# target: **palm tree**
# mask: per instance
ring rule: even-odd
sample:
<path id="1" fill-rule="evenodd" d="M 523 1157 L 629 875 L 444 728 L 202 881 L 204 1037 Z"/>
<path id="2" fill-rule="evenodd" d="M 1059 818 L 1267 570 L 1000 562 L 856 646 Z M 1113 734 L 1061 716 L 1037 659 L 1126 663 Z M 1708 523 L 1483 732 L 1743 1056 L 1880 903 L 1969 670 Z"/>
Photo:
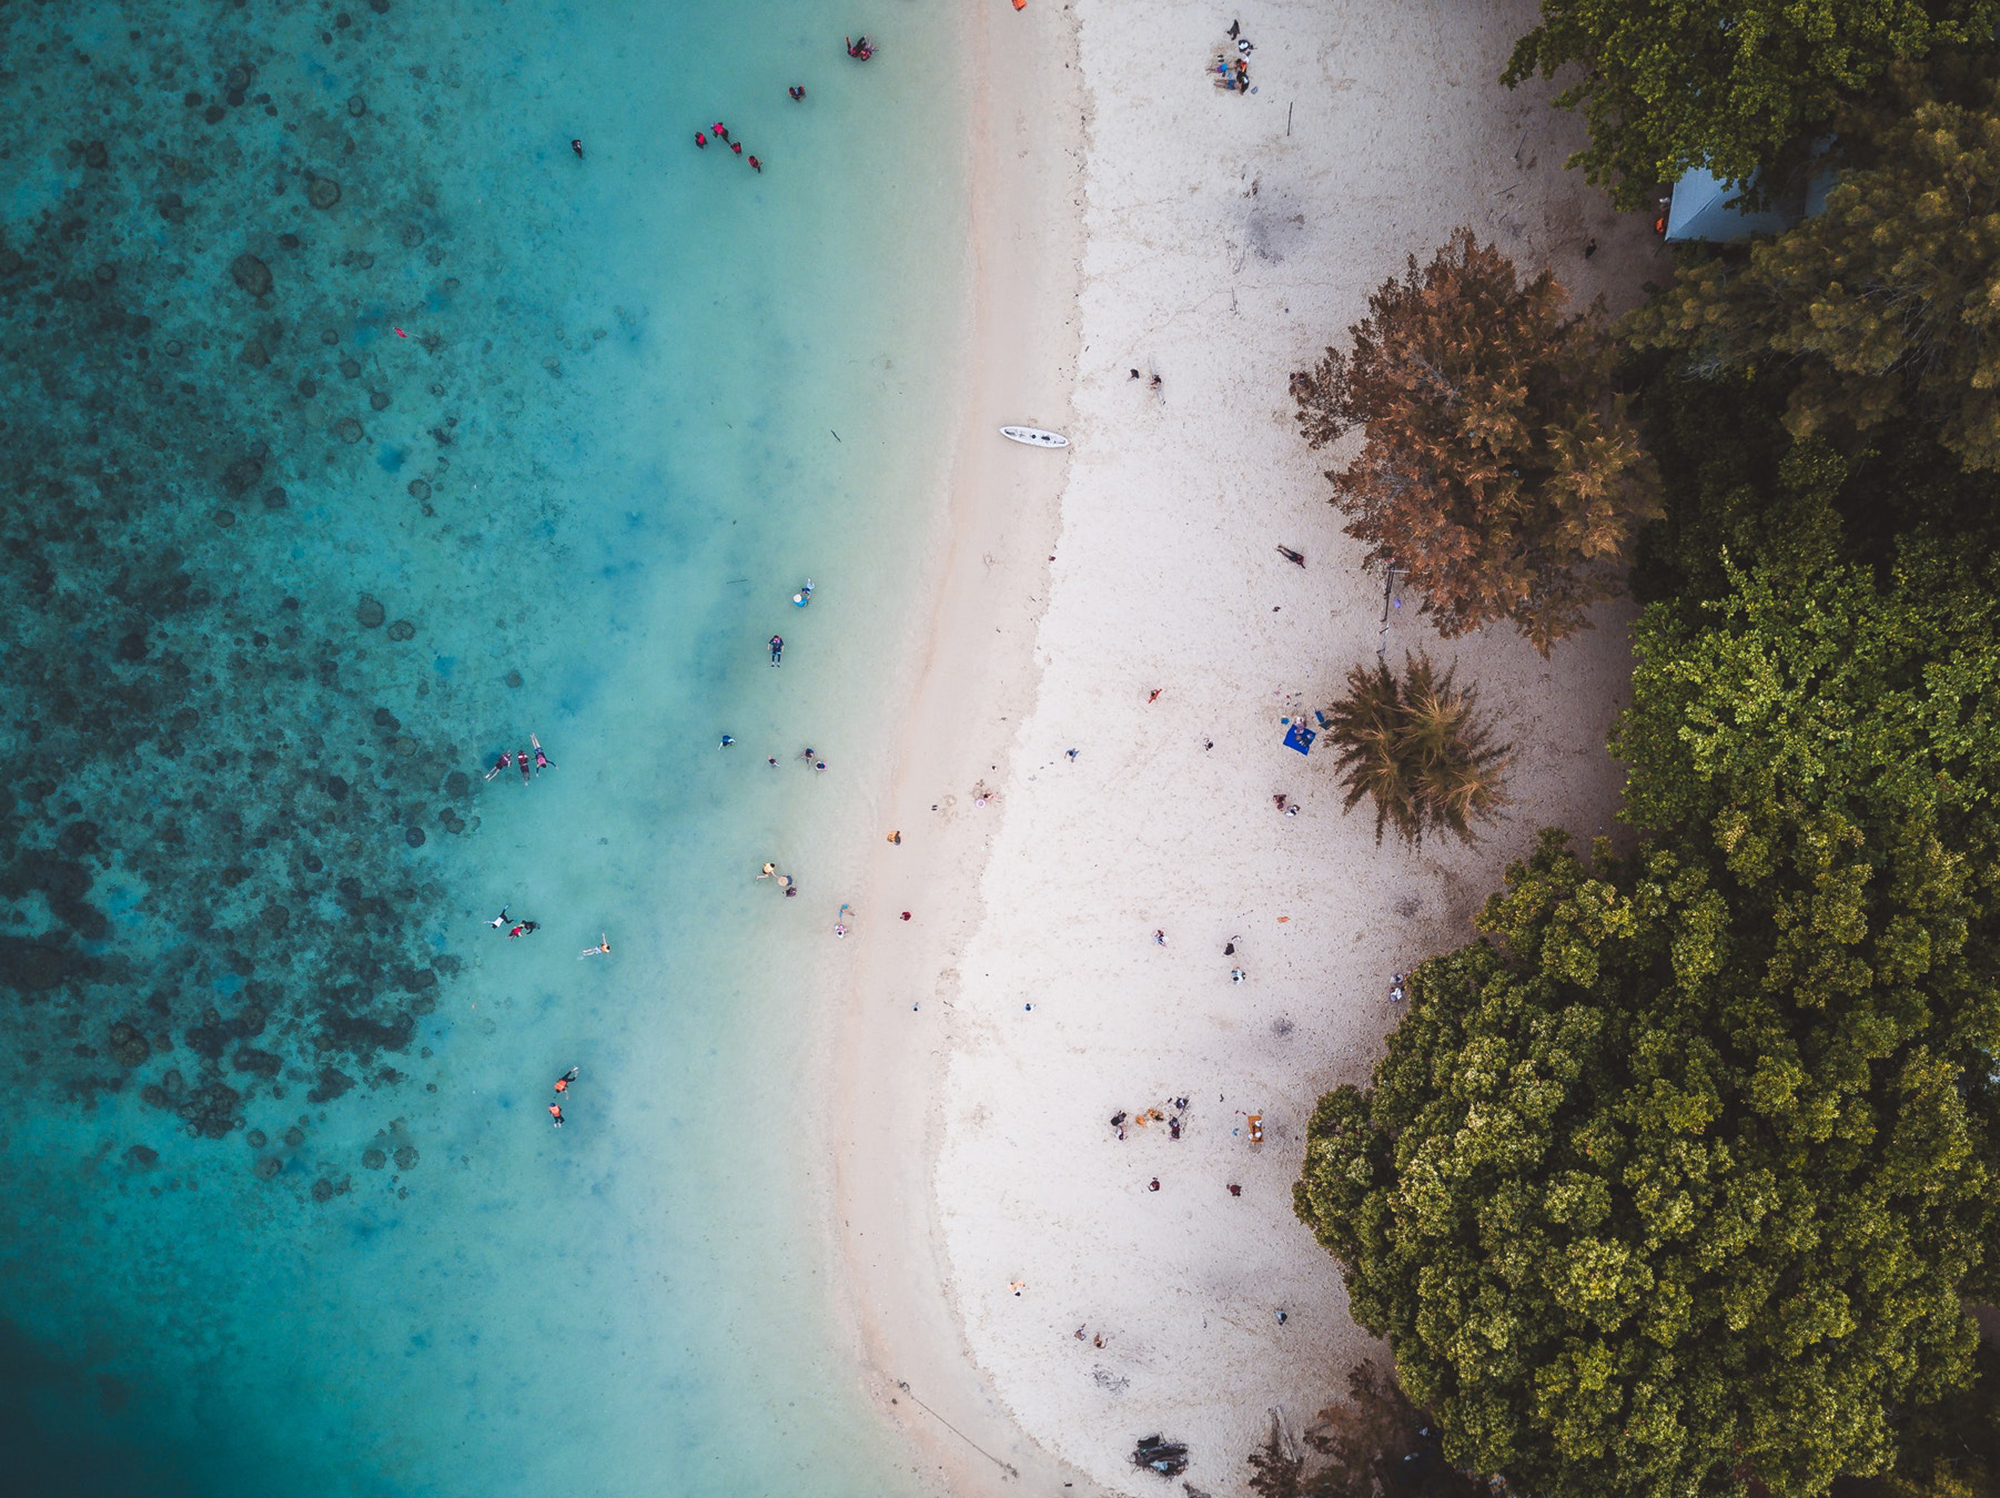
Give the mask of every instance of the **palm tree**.
<path id="1" fill-rule="evenodd" d="M 1438 675 L 1426 653 L 1407 656 L 1401 681 L 1385 664 L 1353 667 L 1348 676 L 1349 694 L 1330 709 L 1329 739 L 1339 750 L 1338 766 L 1349 789 L 1343 808 L 1349 811 L 1365 797 L 1373 798 L 1377 812 L 1376 841 L 1391 824 L 1406 843 L 1420 848 L 1424 833 L 1444 829 L 1468 844 L 1474 841 L 1473 822 L 1489 819 L 1508 803 L 1502 785 L 1512 745 L 1493 743 L 1491 722 L 1476 713 L 1476 688 L 1455 686 L 1455 666 Z"/>

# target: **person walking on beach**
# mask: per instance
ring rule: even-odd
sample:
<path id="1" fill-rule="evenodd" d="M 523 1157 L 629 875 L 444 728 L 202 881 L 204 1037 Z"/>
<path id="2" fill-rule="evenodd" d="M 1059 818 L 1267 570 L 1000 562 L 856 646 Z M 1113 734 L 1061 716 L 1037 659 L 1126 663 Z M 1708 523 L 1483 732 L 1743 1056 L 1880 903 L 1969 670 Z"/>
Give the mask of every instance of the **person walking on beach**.
<path id="1" fill-rule="evenodd" d="M 770 665 L 775 668 L 780 666 L 784 643 L 781 635 L 773 634 L 768 643 Z"/>
<path id="2" fill-rule="evenodd" d="M 538 772 L 544 769 L 558 768 L 546 755 L 537 736 L 531 733 L 531 743 L 534 753 L 534 768 Z"/>
<path id="3" fill-rule="evenodd" d="M 584 949 L 580 956 L 587 957 L 593 955 L 608 955 L 611 951 L 608 941 L 608 934 L 601 933 L 600 942 L 597 946 Z"/>
<path id="4" fill-rule="evenodd" d="M 1154 944 L 1161 947 L 1168 946 L 1168 939 L 1163 929 L 1156 929 L 1152 936 Z"/>
<path id="5" fill-rule="evenodd" d="M 507 769 L 511 767 L 513 760 L 511 753 L 503 751 L 494 765 L 487 773 L 485 777 L 489 782 Z"/>
<path id="6" fill-rule="evenodd" d="M 571 1082 L 575 1080 L 579 1073 L 579 1067 L 573 1065 L 566 1073 L 557 1079 L 553 1085 L 554 1091 L 559 1094 L 566 1093 Z"/>

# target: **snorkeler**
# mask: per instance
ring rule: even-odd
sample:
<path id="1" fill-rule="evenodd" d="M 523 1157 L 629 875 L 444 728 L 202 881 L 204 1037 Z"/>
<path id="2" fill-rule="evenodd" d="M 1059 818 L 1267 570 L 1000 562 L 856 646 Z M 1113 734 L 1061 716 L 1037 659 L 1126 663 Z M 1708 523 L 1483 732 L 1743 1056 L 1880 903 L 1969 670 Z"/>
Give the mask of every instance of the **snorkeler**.
<path id="1" fill-rule="evenodd" d="M 577 159 L 582 160 L 584 156 L 583 144 L 580 138 L 573 138 L 570 144 Z"/>
<path id="2" fill-rule="evenodd" d="M 579 1073 L 579 1068 L 573 1065 L 565 1074 L 557 1079 L 553 1085 L 555 1091 L 559 1094 L 564 1093 L 568 1090 L 570 1083 L 576 1079 Z"/>
<path id="3" fill-rule="evenodd" d="M 502 912 L 486 924 L 495 929 L 503 929 L 509 922 L 507 905 L 503 905 Z"/>
<path id="4" fill-rule="evenodd" d="M 585 949 L 580 956 L 586 957 L 593 955 L 608 955 L 611 951 L 608 941 L 608 935 L 601 933 L 599 945 Z"/>
<path id="5" fill-rule="evenodd" d="M 784 643 L 782 636 L 775 634 L 770 638 L 768 645 L 770 665 L 775 668 L 781 665 L 781 660 Z"/>
<path id="6" fill-rule="evenodd" d="M 507 932 L 510 939 L 532 934 L 539 929 L 539 923 L 525 920 L 516 924 Z"/>
<path id="7" fill-rule="evenodd" d="M 552 1119 L 553 1126 L 558 1129 L 563 1127 L 565 1120 L 560 1104 L 550 1104 L 548 1110 Z"/>
<path id="8" fill-rule="evenodd" d="M 494 765 L 487 773 L 485 779 L 490 781 L 511 766 L 513 761 L 511 754 L 503 751 Z"/>
<path id="9" fill-rule="evenodd" d="M 533 771 L 527 749 L 516 751 L 516 760 L 524 786 L 530 783 Z"/>
<path id="10" fill-rule="evenodd" d="M 534 767 L 536 771 L 558 768 L 545 754 L 537 736 L 531 733 L 531 742 L 534 752 Z"/>

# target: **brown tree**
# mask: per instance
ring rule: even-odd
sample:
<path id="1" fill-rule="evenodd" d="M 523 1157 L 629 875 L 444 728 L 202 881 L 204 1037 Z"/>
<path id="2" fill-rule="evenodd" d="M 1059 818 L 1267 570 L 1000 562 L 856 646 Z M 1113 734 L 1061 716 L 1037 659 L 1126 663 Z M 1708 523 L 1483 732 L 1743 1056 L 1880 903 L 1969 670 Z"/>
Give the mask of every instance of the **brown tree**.
<path id="1" fill-rule="evenodd" d="M 1348 787 L 1344 810 L 1368 796 L 1376 806 L 1376 842 L 1391 824 L 1406 843 L 1419 847 L 1426 831 L 1448 831 L 1466 843 L 1473 841 L 1473 822 L 1493 816 L 1506 804 L 1502 783 L 1511 746 L 1493 743 L 1490 724 L 1476 712 L 1476 689 L 1455 686 L 1455 667 L 1439 675 L 1425 653 L 1407 657 L 1401 680 L 1385 665 L 1353 667 L 1348 676 L 1349 694 L 1329 708 L 1328 741 L 1339 750 L 1338 766 Z"/>
<path id="2" fill-rule="evenodd" d="M 1563 289 L 1548 270 L 1521 287 L 1512 261 L 1462 228 L 1426 267 L 1411 257 L 1404 279 L 1388 281 L 1370 297 L 1370 315 L 1351 328 L 1352 354 L 1329 349 L 1317 368 L 1293 381 L 1299 424 L 1310 447 L 1322 449 L 1356 427 L 1366 427 L 1366 445 L 1344 470 L 1331 471 L 1335 505 L 1350 517 L 1348 533 L 1370 545 L 1367 566 L 1398 568 L 1422 595 L 1440 633 L 1447 638 L 1507 618 L 1545 655 L 1554 641 L 1587 625 L 1586 609 L 1617 591 L 1623 558 L 1639 524 L 1657 514 L 1657 477 L 1610 379 L 1614 353 L 1599 305 L 1565 317 Z"/>
<path id="3" fill-rule="evenodd" d="M 1485 1480 L 1460 1474 L 1443 1456 L 1436 1421 L 1410 1403 L 1393 1374 L 1384 1374 L 1366 1360 L 1348 1372 L 1349 1398 L 1322 1411 L 1305 1436 L 1306 1451 L 1291 1450 L 1274 1415 L 1266 1443 L 1247 1458 L 1252 1471 L 1248 1488 L 1260 1498 L 1488 1498 L 1493 1489 Z"/>

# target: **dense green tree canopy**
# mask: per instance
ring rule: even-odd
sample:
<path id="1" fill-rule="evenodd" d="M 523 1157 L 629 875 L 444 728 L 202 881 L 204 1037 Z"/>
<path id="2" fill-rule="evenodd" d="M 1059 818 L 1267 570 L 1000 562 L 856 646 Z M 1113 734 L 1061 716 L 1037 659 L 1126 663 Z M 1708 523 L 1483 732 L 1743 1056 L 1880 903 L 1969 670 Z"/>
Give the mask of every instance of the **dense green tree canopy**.
<path id="1" fill-rule="evenodd" d="M 1704 165 L 1731 181 L 1743 181 L 1832 117 L 1841 96 L 1861 91 L 1895 60 L 1921 58 L 1934 47 L 1991 41 L 2000 0 L 1543 0 L 1541 24 L 1519 42 L 1502 79 L 1511 85 L 1538 73 L 1547 78 L 1572 65 L 1578 70 L 1556 99 L 1560 107 L 1585 109 L 1592 143 L 1573 160 L 1629 208 L 1646 206 L 1657 183 L 1673 180 L 1690 167 Z"/>
<path id="2" fill-rule="evenodd" d="M 1846 165 L 1821 214 L 1751 249 L 1747 259 L 1704 258 L 1684 264 L 1671 288 L 1629 319 L 1623 331 L 1642 344 L 1674 349 L 1698 367 L 1776 365 L 1796 371 L 1786 422 L 1794 434 L 1866 432 L 1893 418 L 1916 415 L 1938 426 L 1943 443 L 1970 469 L 2000 469 L 2000 79 L 1988 65 L 1969 78 L 1962 67 L 1897 70 L 1896 86 L 1870 108 L 1848 111 L 1841 134 Z"/>
<path id="3" fill-rule="evenodd" d="M 1991 1234 L 1990 1145 L 1962 1091 L 1958 1058 L 1932 1044 L 1914 979 L 1879 949 L 1898 944 L 1895 917 L 1873 928 L 1838 866 L 1801 918 L 1852 967 L 1882 963 L 1869 999 L 1840 1014 L 1814 1008 L 1796 987 L 1797 953 L 1732 900 L 1709 870 L 1656 848 L 1630 863 L 1585 868 L 1553 833 L 1481 917 L 1487 941 L 1425 963 L 1413 977 L 1412 1005 L 1366 1093 L 1348 1087 L 1324 1097 L 1311 1124 L 1298 1213 L 1343 1263 L 1356 1319 L 1392 1340 L 1404 1386 L 1441 1417 L 1451 1459 L 1552 1498 L 1672 1498 L 1741 1493 L 1752 1476 L 1777 1498 L 1819 1498 L 1838 1473 L 1882 1471 L 1894 1456 L 1888 1407 L 1939 1398 L 1965 1373 L 1975 1337 L 1958 1301 Z"/>
<path id="4" fill-rule="evenodd" d="M 1965 1375 L 1974 1338 L 1960 1298 L 1994 1291 L 1988 1248 L 2000 1233 L 2000 946 L 2000 806 L 2000 663 L 1990 577 L 1914 547 L 1885 577 L 1808 556 L 1737 578 L 1731 598 L 1690 617 L 1657 605 L 1641 625 L 1634 702 L 1619 743 L 1632 768 L 1631 815 L 1652 839 L 1627 861 L 1580 862 L 1553 833 L 1482 914 L 1484 941 L 1423 964 L 1372 1090 L 1330 1093 L 1313 1119 L 1299 1213 L 1344 1264 L 1356 1318 L 1393 1341 L 1404 1386 L 1442 1420 L 1452 1458 L 1551 1496 L 1736 1494 L 1751 1477 L 1779 1498 L 1819 1498 L 1835 1475 L 1885 1472 L 1895 1454 L 1895 1412 L 1939 1400 Z"/>

